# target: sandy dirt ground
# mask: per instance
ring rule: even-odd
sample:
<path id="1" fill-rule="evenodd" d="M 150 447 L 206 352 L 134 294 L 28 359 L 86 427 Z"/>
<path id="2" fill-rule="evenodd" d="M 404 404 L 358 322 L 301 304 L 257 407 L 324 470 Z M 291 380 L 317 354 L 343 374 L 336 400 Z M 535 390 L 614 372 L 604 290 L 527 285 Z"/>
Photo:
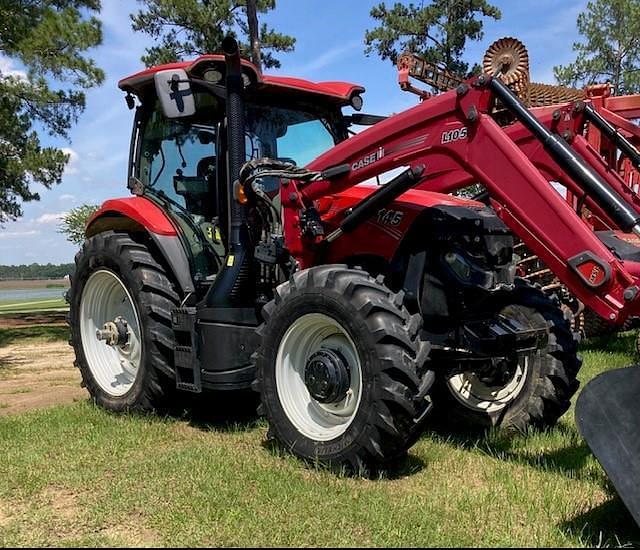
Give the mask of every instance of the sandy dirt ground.
<path id="1" fill-rule="evenodd" d="M 22 328 L 30 326 L 39 325 L 64 326 L 66 323 L 67 311 L 48 311 L 46 312 L 39 312 L 17 313 L 6 314 L 0 315 L 0 328 Z"/>
<path id="2" fill-rule="evenodd" d="M 88 398 L 88 392 L 80 386 L 80 373 L 73 365 L 74 354 L 71 347 L 64 341 L 48 343 L 28 343 L 17 341 L 0 348 L 0 415 L 18 413 L 37 408 L 42 408 Z"/>

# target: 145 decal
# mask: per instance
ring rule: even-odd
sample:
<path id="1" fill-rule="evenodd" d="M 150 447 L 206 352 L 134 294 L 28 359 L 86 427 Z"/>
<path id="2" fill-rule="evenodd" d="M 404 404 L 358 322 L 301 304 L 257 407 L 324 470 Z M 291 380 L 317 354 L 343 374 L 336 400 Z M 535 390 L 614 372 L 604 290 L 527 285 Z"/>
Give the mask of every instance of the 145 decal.
<path id="1" fill-rule="evenodd" d="M 398 226 L 401 222 L 404 216 L 404 212 L 390 209 L 382 209 L 378 211 L 377 222 L 382 225 Z"/>

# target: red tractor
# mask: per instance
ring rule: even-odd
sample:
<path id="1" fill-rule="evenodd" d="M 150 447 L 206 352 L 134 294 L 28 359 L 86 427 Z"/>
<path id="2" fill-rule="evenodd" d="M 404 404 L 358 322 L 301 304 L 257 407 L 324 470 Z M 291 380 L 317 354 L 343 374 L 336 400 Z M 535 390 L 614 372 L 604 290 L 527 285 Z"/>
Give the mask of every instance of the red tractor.
<path id="1" fill-rule="evenodd" d="M 342 112 L 343 107 L 361 108 L 363 88 L 352 84 L 266 76 L 240 58 L 235 40 L 224 40 L 225 53 L 146 70 L 119 82 L 135 115 L 130 157 L 129 187 L 134 197 L 107 201 L 89 222 L 70 291 L 72 341 L 83 379 L 94 401 L 113 411 L 162 408 L 176 391 L 256 389 L 269 424 L 269 436 L 299 457 L 357 471 L 374 469 L 402 455 L 420 434 L 430 408 L 469 429 L 490 426 L 511 430 L 551 427 L 567 409 L 578 386 L 576 341 L 558 304 L 514 275 L 513 233 L 550 266 L 573 293 L 601 315 L 619 322 L 638 311 L 640 264 L 623 260 L 605 245 L 548 183 L 562 181 L 594 211 L 622 230 L 640 233 L 638 206 L 620 195 L 625 183 L 576 137 L 569 143 L 561 137 L 565 125 L 579 125 L 586 110 L 567 106 L 536 119 L 502 81 L 487 74 L 460 84 L 456 89 L 388 118 Z M 492 206 L 443 194 L 476 182 L 488 188 Z M 519 122 L 504 129 L 491 117 L 496 99 Z M 376 176 L 400 168 L 404 169 L 382 187 L 366 183 Z M 372 127 L 349 138 L 350 124 L 366 124 Z"/>

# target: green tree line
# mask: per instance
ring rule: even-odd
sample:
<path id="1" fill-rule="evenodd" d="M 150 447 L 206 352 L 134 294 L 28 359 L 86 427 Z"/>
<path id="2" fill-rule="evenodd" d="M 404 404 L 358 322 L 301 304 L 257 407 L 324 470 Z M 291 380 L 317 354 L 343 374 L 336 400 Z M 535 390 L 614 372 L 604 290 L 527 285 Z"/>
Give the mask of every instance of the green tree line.
<path id="1" fill-rule="evenodd" d="M 0 280 L 47 279 L 56 279 L 63 278 L 74 270 L 74 263 L 60 264 L 50 264 L 52 263 L 43 264 L 33 263 L 28 265 L 0 265 Z"/>

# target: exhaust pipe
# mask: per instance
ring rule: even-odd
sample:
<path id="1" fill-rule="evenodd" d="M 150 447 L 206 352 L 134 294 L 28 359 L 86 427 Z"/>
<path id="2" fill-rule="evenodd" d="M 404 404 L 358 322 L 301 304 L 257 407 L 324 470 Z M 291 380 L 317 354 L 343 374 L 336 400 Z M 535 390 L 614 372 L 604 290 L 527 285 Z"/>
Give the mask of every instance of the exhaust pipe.
<path id="1" fill-rule="evenodd" d="M 227 257 L 206 297 L 207 306 L 213 308 L 227 308 L 250 307 L 254 304 L 254 292 L 249 291 L 252 280 L 251 265 L 251 250 L 247 224 L 247 209 L 234 198 L 234 186 L 239 177 L 240 169 L 246 160 L 245 139 L 244 101 L 243 96 L 244 89 L 240 51 L 236 40 L 228 35 L 222 42 L 222 48 L 225 56 L 226 74 L 225 80 L 226 94 L 227 146 L 227 196 L 228 230 Z"/>
<path id="2" fill-rule="evenodd" d="M 227 126 L 228 171 L 227 178 L 227 203 L 229 215 L 229 245 L 239 243 L 239 229 L 246 219 L 245 208 L 233 199 L 233 187 L 239 177 L 240 169 L 246 160 L 243 85 L 241 61 L 239 48 L 236 40 L 229 35 L 222 40 L 222 46 L 225 57 L 226 69 L 226 80 L 227 100 L 226 104 Z"/>
<path id="3" fill-rule="evenodd" d="M 245 161 L 244 118 L 243 83 L 240 53 L 238 45 L 234 38 L 227 36 L 222 42 L 222 46 L 225 57 L 226 69 L 227 109 L 227 128 L 229 159 L 229 167 L 228 182 L 231 187 L 238 178 L 240 169 Z"/>

